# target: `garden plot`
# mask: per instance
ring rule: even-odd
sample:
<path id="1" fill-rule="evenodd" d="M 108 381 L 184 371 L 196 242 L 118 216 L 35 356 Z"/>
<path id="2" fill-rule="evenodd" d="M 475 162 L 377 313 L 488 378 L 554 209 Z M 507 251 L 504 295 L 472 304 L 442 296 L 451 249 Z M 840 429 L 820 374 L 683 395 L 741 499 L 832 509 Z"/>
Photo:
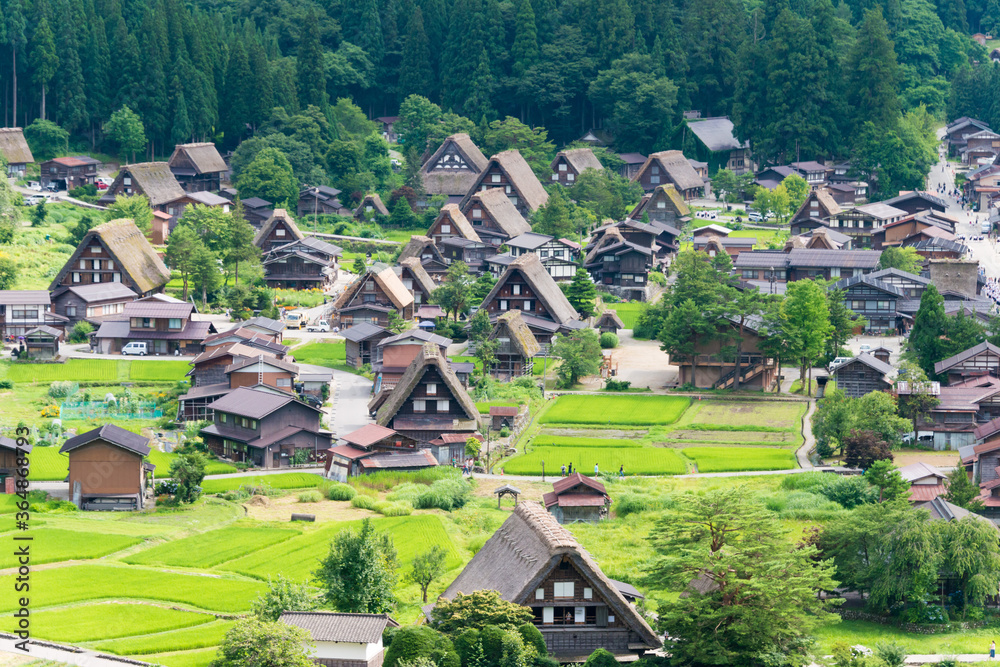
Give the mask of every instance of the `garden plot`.
<path id="1" fill-rule="evenodd" d="M 697 430 L 682 429 L 672 431 L 662 440 L 674 446 L 683 446 L 693 443 L 707 443 L 735 445 L 799 446 L 802 439 L 799 434 L 787 432 L 731 431 Z M 659 441 L 655 437 L 653 441 Z"/>
<path id="2" fill-rule="evenodd" d="M 215 621 L 214 616 L 205 613 L 175 610 L 157 606 L 134 603 L 106 603 L 69 607 L 32 613 L 32 637 L 65 642 L 77 642 L 109 639 L 160 632 L 201 625 Z M 10 617 L 0 622 L 0 628 L 7 632 L 13 632 L 17 626 L 17 619 Z"/>
<path id="3" fill-rule="evenodd" d="M 731 401 L 709 401 L 697 401 L 692 407 L 692 411 L 696 411 L 690 422 L 693 425 L 702 425 L 709 430 L 757 430 L 761 431 L 774 429 L 798 431 L 807 405 L 803 402 Z"/>

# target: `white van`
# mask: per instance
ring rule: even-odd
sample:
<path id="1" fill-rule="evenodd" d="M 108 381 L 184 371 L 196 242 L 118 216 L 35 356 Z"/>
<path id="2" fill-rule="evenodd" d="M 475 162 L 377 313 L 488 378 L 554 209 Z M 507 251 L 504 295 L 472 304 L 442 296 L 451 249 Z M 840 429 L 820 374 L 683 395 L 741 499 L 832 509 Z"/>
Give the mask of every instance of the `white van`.
<path id="1" fill-rule="evenodd" d="M 315 323 L 308 325 L 307 331 L 312 332 L 330 332 L 329 321 L 320 319 Z"/>
<path id="2" fill-rule="evenodd" d="M 132 355 L 145 356 L 148 350 L 146 342 L 138 342 L 134 341 L 126 344 L 122 349 L 122 355 Z"/>

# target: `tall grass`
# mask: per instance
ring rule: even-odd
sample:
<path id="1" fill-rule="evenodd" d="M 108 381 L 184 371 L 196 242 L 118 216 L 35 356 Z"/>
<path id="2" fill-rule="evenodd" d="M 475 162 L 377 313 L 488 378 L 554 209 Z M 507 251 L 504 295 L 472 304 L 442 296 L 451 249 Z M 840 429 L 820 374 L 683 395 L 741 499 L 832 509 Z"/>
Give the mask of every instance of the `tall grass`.
<path id="1" fill-rule="evenodd" d="M 438 466 L 417 471 L 407 472 L 385 470 L 349 478 L 348 483 L 358 489 L 369 489 L 380 492 L 385 492 L 406 483 L 430 485 L 439 480 L 460 478 L 462 473 L 459 469 L 448 466 Z"/>

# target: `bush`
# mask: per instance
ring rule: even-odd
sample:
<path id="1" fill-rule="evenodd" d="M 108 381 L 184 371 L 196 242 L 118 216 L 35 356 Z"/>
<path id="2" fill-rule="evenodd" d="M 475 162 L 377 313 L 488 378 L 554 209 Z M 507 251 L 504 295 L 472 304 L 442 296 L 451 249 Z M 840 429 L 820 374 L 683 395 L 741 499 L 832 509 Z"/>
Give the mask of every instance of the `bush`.
<path id="1" fill-rule="evenodd" d="M 832 518 L 844 510 L 841 505 L 821 495 L 804 491 L 793 491 L 788 493 L 778 493 L 765 498 L 764 503 L 767 508 L 779 514 L 781 518 L 787 519 L 810 520 L 820 520 Z"/>
<path id="2" fill-rule="evenodd" d="M 631 384 L 630 381 L 616 380 L 612 378 L 608 378 L 605 385 L 605 389 L 609 391 L 621 392 L 629 389 Z"/>
<path id="3" fill-rule="evenodd" d="M 511 433 L 510 429 L 507 425 L 503 425 L 500 431 L 500 437 L 509 437 Z"/>
<path id="4" fill-rule="evenodd" d="M 617 347 L 619 343 L 618 335 L 610 332 L 605 332 L 600 335 L 600 347 L 603 349 L 612 349 Z"/>
<path id="5" fill-rule="evenodd" d="M 351 500 L 351 505 L 356 508 L 375 511 L 378 500 L 372 496 L 357 494 Z"/>
<path id="6" fill-rule="evenodd" d="M 414 507 L 420 509 L 427 509 L 436 508 L 449 511 L 463 507 L 467 503 L 471 493 L 471 488 L 468 482 L 462 478 L 454 479 L 437 480 L 418 497 Z"/>
<path id="7" fill-rule="evenodd" d="M 339 484 L 339 483 L 330 487 L 327 492 L 327 495 L 330 500 L 339 501 L 351 501 L 356 495 L 356 490 L 352 487 L 345 484 Z"/>
<path id="8" fill-rule="evenodd" d="M 91 197 L 97 195 L 97 189 L 95 185 L 91 184 L 85 184 L 72 189 L 68 194 L 74 198 Z"/>
<path id="9" fill-rule="evenodd" d="M 303 503 L 315 503 L 321 501 L 323 498 L 322 494 L 318 491 L 314 490 L 310 490 L 299 494 L 298 497 L 298 502 Z"/>
<path id="10" fill-rule="evenodd" d="M 54 398 L 64 398 L 74 395 L 79 389 L 79 383 L 68 381 L 56 381 L 51 384 L 48 390 L 48 394 Z"/>
<path id="11" fill-rule="evenodd" d="M 94 331 L 94 327 L 90 323 L 83 321 L 79 321 L 73 328 L 69 337 L 69 342 L 73 344 L 86 343 L 89 339 L 89 335 Z"/>
<path id="12" fill-rule="evenodd" d="M 8 379 L 0 380 L 0 389 L 14 389 L 14 382 Z"/>
<path id="13" fill-rule="evenodd" d="M 884 660 L 888 667 L 903 667 L 907 655 L 905 647 L 894 642 L 877 642 L 874 650 L 875 656 Z"/>
<path id="14" fill-rule="evenodd" d="M 779 488 L 785 490 L 813 490 L 831 481 L 831 477 L 829 473 L 817 472 L 809 472 L 800 474 L 784 475 Z"/>
<path id="15" fill-rule="evenodd" d="M 654 271 L 648 274 L 649 283 L 650 282 L 657 285 L 662 287 L 666 287 L 667 283 L 666 276 L 662 272 Z"/>
<path id="16" fill-rule="evenodd" d="M 877 502 L 878 491 L 861 476 L 835 476 L 817 489 L 819 493 L 847 509 L 851 509 L 859 505 Z"/>
<path id="17" fill-rule="evenodd" d="M 438 667 L 461 667 L 460 659 L 450 639 L 427 625 L 421 626 L 407 626 L 398 629 L 394 635 L 391 643 L 384 656 L 384 667 L 398 667 L 400 662 L 410 662 L 418 658 L 432 658 Z"/>
<path id="18" fill-rule="evenodd" d="M 413 508 L 410 504 L 385 501 L 380 501 L 375 504 L 375 511 L 387 517 L 391 517 L 406 516 L 412 514 Z"/>

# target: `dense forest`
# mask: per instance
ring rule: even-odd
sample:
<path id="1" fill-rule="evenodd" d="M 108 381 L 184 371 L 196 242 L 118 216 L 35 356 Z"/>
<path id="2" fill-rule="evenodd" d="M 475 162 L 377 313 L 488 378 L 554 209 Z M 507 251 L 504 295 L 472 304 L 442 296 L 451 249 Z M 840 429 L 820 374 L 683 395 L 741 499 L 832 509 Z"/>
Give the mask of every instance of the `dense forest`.
<path id="1" fill-rule="evenodd" d="M 100 146 L 102 125 L 125 104 L 142 117 L 151 154 L 164 155 L 175 142 L 210 138 L 231 149 L 269 121 L 276 106 L 293 115 L 314 105 L 331 120 L 337 99 L 350 98 L 370 116 L 395 115 L 406 96 L 417 94 L 477 124 L 511 115 L 532 126 L 544 126 L 556 145 L 567 144 L 594 126 L 610 130 L 620 151 L 683 147 L 682 111 L 733 116 L 739 134 L 766 161 L 848 156 L 863 135 L 906 137 L 897 124 L 905 112 L 922 107 L 940 119 L 950 106 L 964 109 L 982 79 L 999 81 L 985 49 L 968 38 L 971 31 L 1000 29 L 1000 0 L 850 0 L 647 0 L 194 0 L 3 0 L 0 4 L 0 102 L 5 125 L 25 126 L 41 116 L 53 120 L 79 139 Z"/>

